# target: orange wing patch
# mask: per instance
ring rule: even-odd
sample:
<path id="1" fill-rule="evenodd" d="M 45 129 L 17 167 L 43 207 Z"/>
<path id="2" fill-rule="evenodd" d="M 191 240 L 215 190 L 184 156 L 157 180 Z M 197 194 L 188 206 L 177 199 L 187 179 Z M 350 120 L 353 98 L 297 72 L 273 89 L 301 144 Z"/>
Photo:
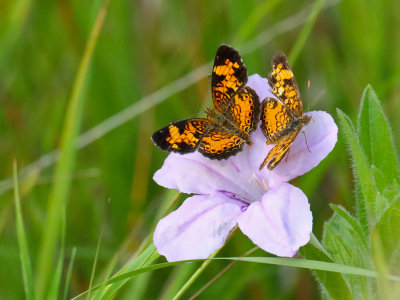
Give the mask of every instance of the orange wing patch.
<path id="1" fill-rule="evenodd" d="M 302 101 L 295 78 L 285 55 L 283 52 L 279 52 L 272 58 L 272 66 L 273 70 L 268 77 L 268 81 L 271 88 L 271 92 L 277 96 L 279 100 L 272 98 L 268 98 L 264 99 L 262 104 L 261 127 L 263 133 L 267 140 L 266 144 L 277 144 L 270 151 L 260 166 L 260 171 L 268 162 L 268 170 L 274 169 L 288 152 L 293 142 L 302 128 L 309 123 L 311 117 L 302 114 Z"/>
<path id="2" fill-rule="evenodd" d="M 285 135 L 285 131 L 290 125 L 294 120 L 293 116 L 289 115 L 289 111 L 284 104 L 273 98 L 265 98 L 262 103 L 261 128 L 264 134 L 267 139 L 267 144 L 272 144 L 278 142 L 281 136 Z"/>
<path id="3" fill-rule="evenodd" d="M 205 134 L 199 147 L 198 151 L 207 157 L 216 159 L 223 158 L 233 155 L 241 151 L 246 141 L 238 136 L 231 133 L 222 131 L 218 129 L 210 129 L 207 134 Z"/>
<path id="4" fill-rule="evenodd" d="M 217 110 L 225 110 L 224 106 L 226 106 L 235 93 L 239 92 L 240 88 L 243 88 L 247 82 L 247 71 L 239 54 L 236 50 L 226 45 L 223 45 L 219 47 L 216 55 L 213 68 L 211 86 L 212 84 L 212 93 L 214 105 Z"/>
<path id="5" fill-rule="evenodd" d="M 272 88 L 271 92 L 277 96 L 287 107 L 301 115 L 303 110 L 302 106 L 302 102 L 298 86 L 291 68 L 288 62 L 287 58 L 284 53 L 280 51 L 273 58 L 271 63 L 273 71 L 269 74 L 268 79 L 269 84 Z"/>
<path id="6" fill-rule="evenodd" d="M 242 132 L 248 135 L 255 130 L 258 122 L 258 117 L 260 113 L 260 104 L 259 99 L 257 95 L 254 90 L 248 87 L 244 87 L 239 93 L 235 95 L 233 100 L 228 108 L 227 112 L 225 114 L 235 122 L 240 130 Z"/>

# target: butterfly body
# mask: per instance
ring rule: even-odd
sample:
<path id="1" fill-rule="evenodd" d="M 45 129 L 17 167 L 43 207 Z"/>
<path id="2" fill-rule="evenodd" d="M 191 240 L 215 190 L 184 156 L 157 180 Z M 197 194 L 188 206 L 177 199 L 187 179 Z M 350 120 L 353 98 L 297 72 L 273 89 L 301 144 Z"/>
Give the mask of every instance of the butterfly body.
<path id="1" fill-rule="evenodd" d="M 213 159 L 226 159 L 242 150 L 245 144 L 251 144 L 250 135 L 255 129 L 259 118 L 260 110 L 260 104 L 257 94 L 250 88 L 245 85 L 247 81 L 247 70 L 242 61 L 238 52 L 231 47 L 226 45 L 221 45 L 217 51 L 212 74 L 211 89 L 215 108 L 206 110 L 207 118 L 196 118 L 173 122 L 169 125 L 155 132 L 152 137 L 153 142 L 163 150 L 183 154 L 193 152 L 197 150 L 206 157 Z"/>
<path id="2" fill-rule="evenodd" d="M 266 164 L 270 171 L 275 168 L 285 156 L 288 152 L 293 142 L 302 128 L 308 124 L 311 119 L 309 115 L 303 115 L 302 102 L 299 90 L 293 73 L 285 55 L 283 52 L 279 52 L 272 58 L 272 66 L 273 70 L 268 77 L 268 82 L 271 88 L 271 92 L 280 100 L 269 98 L 264 99 L 262 103 L 261 124 L 262 131 L 267 140 L 267 145 L 276 144 L 270 151 L 260 166 L 260 171 Z"/>

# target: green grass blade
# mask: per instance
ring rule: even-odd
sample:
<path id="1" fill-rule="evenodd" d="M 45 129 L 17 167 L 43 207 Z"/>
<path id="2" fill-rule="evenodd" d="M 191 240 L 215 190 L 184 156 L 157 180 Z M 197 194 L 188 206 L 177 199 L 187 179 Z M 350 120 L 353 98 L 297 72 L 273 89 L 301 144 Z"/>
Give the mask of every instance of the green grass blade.
<path id="1" fill-rule="evenodd" d="M 112 277 L 110 280 L 116 277 L 118 277 L 122 274 L 128 273 L 139 268 L 146 266 L 153 262 L 153 261 L 159 257 L 159 255 L 153 243 L 152 243 L 133 261 L 129 263 Z M 128 277 L 124 280 L 120 281 L 116 281 L 111 285 L 105 285 L 101 284 L 97 287 L 103 287 L 101 292 L 101 296 L 95 295 L 95 299 L 110 299 L 115 293 L 121 289 L 129 279 Z M 95 288 L 91 290 L 96 290 Z"/>
<path id="2" fill-rule="evenodd" d="M 34 294 L 34 288 L 32 272 L 31 261 L 29 256 L 29 252 L 27 240 L 25 231 L 24 226 L 22 214 L 21 205 L 18 188 L 17 167 L 16 161 L 14 161 L 13 171 L 14 181 L 14 193 L 15 207 L 16 223 L 17 235 L 19 247 L 19 251 L 21 262 L 22 271 L 24 287 L 26 298 L 27 300 L 35 299 Z"/>
<path id="3" fill-rule="evenodd" d="M 37 273 L 36 292 L 37 298 L 42 299 L 45 297 L 53 268 L 55 251 L 61 235 L 60 230 L 63 227 L 60 221 L 64 219 L 62 215 L 66 204 L 75 151 L 75 139 L 79 130 L 83 109 L 84 100 L 81 96 L 85 83 L 91 58 L 106 14 L 108 4 L 108 0 L 105 0 L 99 12 L 82 58 L 67 109 L 65 122 L 61 140 L 60 160 L 56 167 L 54 178 L 54 184 L 51 191 L 47 211 L 47 217 L 45 225 L 39 253 Z"/>
<path id="4" fill-rule="evenodd" d="M 194 282 L 201 274 L 207 267 L 211 262 L 213 260 L 207 260 L 202 263 L 202 264 L 195 272 L 186 282 L 176 294 L 173 298 L 173 300 L 177 300 L 181 298 L 185 292 Z M 215 257 L 217 255 L 220 250 L 221 249 L 217 249 L 210 257 L 211 259 Z"/>
<path id="5" fill-rule="evenodd" d="M 264 1 L 253 9 L 252 13 L 247 16 L 246 20 L 243 21 L 242 26 L 238 32 L 232 43 L 234 45 L 238 45 L 244 42 L 255 30 L 257 26 L 265 16 L 275 8 L 282 0 L 274 0 L 270 1 Z"/>
<path id="6" fill-rule="evenodd" d="M 134 276 L 147 272 L 174 266 L 185 263 L 199 261 L 215 260 L 236 261 L 257 263 L 292 267 L 323 271 L 362 276 L 372 278 L 377 278 L 377 273 L 372 270 L 322 261 L 290 258 L 274 257 L 216 257 L 218 258 L 198 259 L 173 262 L 163 263 L 142 267 L 132 271 L 116 276 L 104 283 L 108 285 L 121 281 L 129 279 Z M 388 275 L 386 279 L 396 282 L 400 282 L 400 276 L 392 275 Z M 87 294 L 89 292 L 87 291 L 71 299 L 77 299 Z M 104 284 L 100 284 L 92 288 L 96 290 L 103 286 Z"/>
<path id="7" fill-rule="evenodd" d="M 50 285 L 48 294 L 47 298 L 48 300 L 57 299 L 59 298 L 59 294 L 61 278 L 62 274 L 63 266 L 63 260 L 64 256 L 63 251 L 61 251 L 58 260 Z"/>
<path id="8" fill-rule="evenodd" d="M 168 279 L 165 283 L 158 298 L 162 300 L 172 299 L 180 289 L 195 271 L 196 267 L 196 264 L 182 264 L 184 265 L 177 266 L 171 273 Z"/>
<path id="9" fill-rule="evenodd" d="M 294 65 L 309 36 L 310 36 L 312 29 L 315 23 L 316 19 L 323 7 L 325 2 L 325 0 L 316 0 L 313 7 L 301 32 L 290 52 L 288 59 L 292 65 Z"/>
<path id="10" fill-rule="evenodd" d="M 68 293 L 69 285 L 72 273 L 73 267 L 75 261 L 76 251 L 76 247 L 75 247 L 72 249 L 70 261 L 68 267 L 66 275 L 65 283 L 63 297 L 62 299 L 67 299 L 68 295 Z"/>
<path id="11" fill-rule="evenodd" d="M 89 293 L 87 298 L 90 299 L 91 297 L 90 291 L 92 286 L 93 286 L 94 278 L 96 271 L 96 269 L 100 247 L 103 234 L 104 226 L 102 225 L 100 231 L 96 248 L 96 251 L 91 273 L 89 287 Z M 102 224 L 105 224 L 104 223 L 106 208 L 104 208 L 103 219 L 103 220 Z"/>
<path id="12" fill-rule="evenodd" d="M 9 63 L 11 58 L 15 55 L 15 48 L 18 47 L 18 41 L 23 33 L 23 30 L 26 24 L 29 20 L 29 16 L 32 6 L 32 0 L 17 0 L 8 3 L 9 5 L 7 13 L 5 15 L 7 16 L 1 22 L 2 27 L 0 31 L 0 45 L 3 47 L 0 47 L 0 69 L 4 68 L 4 65 Z"/>

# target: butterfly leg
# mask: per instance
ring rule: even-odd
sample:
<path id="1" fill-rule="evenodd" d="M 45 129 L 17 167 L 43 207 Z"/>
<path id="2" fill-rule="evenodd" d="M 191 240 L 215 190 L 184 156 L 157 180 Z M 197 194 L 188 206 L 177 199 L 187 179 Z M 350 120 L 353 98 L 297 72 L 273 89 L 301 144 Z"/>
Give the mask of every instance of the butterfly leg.
<path id="1" fill-rule="evenodd" d="M 303 135 L 304 135 L 305 141 L 308 151 L 308 152 L 312 153 L 311 152 L 308 145 L 306 135 L 304 131 L 302 131 Z"/>
<path id="2" fill-rule="evenodd" d="M 290 148 L 289 148 L 286 154 L 285 161 L 286 163 L 287 161 L 289 156 L 290 150 Z"/>

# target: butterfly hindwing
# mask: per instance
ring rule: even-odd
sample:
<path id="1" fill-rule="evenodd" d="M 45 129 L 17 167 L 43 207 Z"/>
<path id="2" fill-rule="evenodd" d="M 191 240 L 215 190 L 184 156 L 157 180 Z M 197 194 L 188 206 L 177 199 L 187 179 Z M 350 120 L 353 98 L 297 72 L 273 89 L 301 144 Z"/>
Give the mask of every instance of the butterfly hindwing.
<path id="1" fill-rule="evenodd" d="M 260 111 L 260 103 L 259 98 L 255 91 L 249 87 L 245 86 L 240 92 L 236 94 L 228 107 L 226 114 L 228 114 L 228 117 L 233 119 L 237 126 L 244 134 L 248 135 L 255 130 L 259 119 Z"/>
<path id="2" fill-rule="evenodd" d="M 260 166 L 260 171 L 268 162 L 267 168 L 270 170 L 274 169 L 280 162 L 285 156 L 289 150 L 294 140 L 300 131 L 302 127 L 299 127 L 289 135 L 280 140 L 277 145 L 276 145 L 271 149 L 261 165 Z"/>
<path id="3" fill-rule="evenodd" d="M 261 128 L 263 133 L 267 140 L 267 144 L 272 144 L 277 142 L 283 135 L 287 134 L 291 124 L 294 122 L 295 118 L 290 110 L 281 102 L 276 99 L 272 98 L 267 98 L 263 100 L 261 107 Z"/>
<path id="4" fill-rule="evenodd" d="M 241 151 L 246 142 L 245 140 L 236 135 L 226 131 L 216 128 L 212 128 L 204 135 L 200 144 L 198 151 L 207 157 L 215 159 L 225 159 Z"/>

